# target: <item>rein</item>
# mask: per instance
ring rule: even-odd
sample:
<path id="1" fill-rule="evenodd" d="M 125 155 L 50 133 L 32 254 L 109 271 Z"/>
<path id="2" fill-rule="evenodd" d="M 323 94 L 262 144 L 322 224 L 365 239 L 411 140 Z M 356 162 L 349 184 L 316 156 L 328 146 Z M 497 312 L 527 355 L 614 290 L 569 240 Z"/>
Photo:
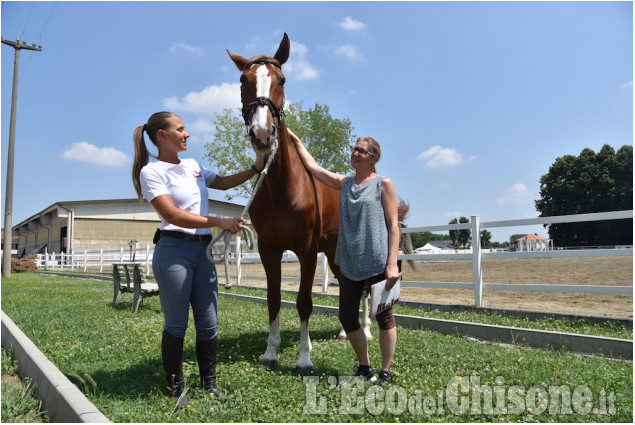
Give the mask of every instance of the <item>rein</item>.
<path id="1" fill-rule="evenodd" d="M 228 289 L 234 285 L 230 282 L 229 271 L 229 256 L 228 256 L 231 237 L 233 235 L 228 230 L 224 230 L 212 240 L 207 247 L 206 251 L 206 255 L 209 261 L 215 264 L 225 263 L 225 272 L 226 282 L 224 286 Z M 268 172 L 270 166 L 273 161 L 278 148 L 278 141 L 276 140 L 265 166 L 253 190 L 250 198 L 246 204 L 242 212 L 240 217 L 244 218 L 259 188 Z M 217 258 L 214 258 L 213 253 L 213 247 L 222 236 L 224 239 L 224 251 L 221 257 Z M 253 234 L 250 228 L 244 225 L 242 229 L 245 240 L 249 249 L 253 249 Z"/>

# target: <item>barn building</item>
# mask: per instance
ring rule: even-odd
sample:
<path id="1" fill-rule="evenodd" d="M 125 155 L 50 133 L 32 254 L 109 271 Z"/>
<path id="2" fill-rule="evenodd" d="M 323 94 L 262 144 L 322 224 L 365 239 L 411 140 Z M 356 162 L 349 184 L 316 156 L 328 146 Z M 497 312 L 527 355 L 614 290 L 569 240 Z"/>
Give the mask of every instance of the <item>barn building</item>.
<path id="1" fill-rule="evenodd" d="M 120 249 L 122 247 L 128 247 L 130 242 L 136 240 L 139 248 L 151 245 L 154 234 L 160 223 L 160 217 L 147 201 L 133 199 L 57 202 L 23 221 L 13 227 L 13 235 L 18 237 L 17 251 L 19 257 L 39 253 L 43 253 L 46 249 L 48 253 L 63 253 Z M 221 217 L 236 217 L 242 214 L 244 206 L 215 200 L 209 200 L 209 211 L 212 216 Z"/>

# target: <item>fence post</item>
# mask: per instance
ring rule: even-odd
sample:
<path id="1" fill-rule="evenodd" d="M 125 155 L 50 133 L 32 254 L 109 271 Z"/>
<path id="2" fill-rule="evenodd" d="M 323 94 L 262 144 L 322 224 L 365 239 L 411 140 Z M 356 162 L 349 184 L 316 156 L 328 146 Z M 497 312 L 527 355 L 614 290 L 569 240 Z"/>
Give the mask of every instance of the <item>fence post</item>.
<path id="1" fill-rule="evenodd" d="M 236 251 L 235 249 L 236 257 L 236 267 L 237 285 L 241 285 L 241 279 L 242 275 L 241 270 L 241 240 L 240 236 L 236 236 L 235 240 L 236 246 Z"/>
<path id="2" fill-rule="evenodd" d="M 74 251 L 70 253 L 71 261 L 71 272 L 74 271 L 75 259 L 74 255 Z"/>
<path id="3" fill-rule="evenodd" d="M 44 270 L 48 270 L 47 264 L 48 262 L 48 246 L 46 246 L 44 252 Z M 38 254 L 38 258 L 39 260 L 39 256 Z"/>
<path id="4" fill-rule="evenodd" d="M 326 255 L 324 252 L 320 253 L 321 268 L 322 274 L 322 292 L 324 293 L 328 293 L 329 276 L 328 271 L 328 263 Z"/>
<path id="5" fill-rule="evenodd" d="M 146 261 L 145 270 L 146 272 L 146 276 L 150 274 L 149 270 L 150 268 L 150 246 L 148 243 L 146 246 L 146 255 L 145 257 Z"/>
<path id="6" fill-rule="evenodd" d="M 85 248 L 84 255 L 84 263 L 83 272 L 85 273 L 87 270 L 87 251 Z"/>
<path id="7" fill-rule="evenodd" d="M 473 265 L 474 273 L 474 282 L 475 304 L 476 307 L 482 307 L 482 292 L 483 288 L 482 273 L 481 243 L 480 232 L 480 220 L 478 215 L 471 216 L 472 232 Z"/>
<path id="8" fill-rule="evenodd" d="M 124 249 L 125 248 L 121 247 L 120 254 L 120 262 L 122 263 L 126 262 L 124 260 Z"/>
<path id="9" fill-rule="evenodd" d="M 101 248 L 100 251 L 100 268 L 99 272 L 102 273 L 103 271 L 103 248 Z"/>

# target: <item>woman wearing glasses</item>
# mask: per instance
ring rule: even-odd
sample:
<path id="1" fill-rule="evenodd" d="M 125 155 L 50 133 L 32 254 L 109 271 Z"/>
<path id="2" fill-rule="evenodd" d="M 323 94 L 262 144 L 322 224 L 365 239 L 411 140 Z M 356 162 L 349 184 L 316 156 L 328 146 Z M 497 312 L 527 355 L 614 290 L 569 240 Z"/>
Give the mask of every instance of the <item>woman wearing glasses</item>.
<path id="1" fill-rule="evenodd" d="M 376 316 L 380 330 L 379 339 L 382 360 L 381 369 L 377 378 L 369 360 L 367 340 L 358 320 L 359 305 L 364 287 L 385 280 L 387 289 L 391 289 L 399 277 L 397 258 L 399 243 L 399 231 L 397 198 L 391 179 L 377 175 L 376 164 L 381 156 L 381 147 L 372 137 L 360 137 L 351 148 L 351 165 L 356 173 L 352 177 L 331 172 L 319 166 L 296 135 L 288 131 L 305 166 L 313 176 L 325 184 L 340 191 L 340 221 L 335 262 L 341 269 L 338 279 L 340 287 L 339 319 L 357 356 L 359 363 L 355 374 L 379 385 L 392 379 L 390 369 L 396 345 L 396 327 L 391 307 Z"/>

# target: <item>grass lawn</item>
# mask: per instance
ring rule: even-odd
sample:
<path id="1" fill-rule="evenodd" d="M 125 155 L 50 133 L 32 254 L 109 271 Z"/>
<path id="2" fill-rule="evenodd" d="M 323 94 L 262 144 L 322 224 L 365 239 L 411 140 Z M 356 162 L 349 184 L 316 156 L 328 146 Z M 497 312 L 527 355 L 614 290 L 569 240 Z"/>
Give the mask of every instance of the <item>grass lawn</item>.
<path id="1" fill-rule="evenodd" d="M 149 298 L 136 314 L 129 313 L 132 295 L 124 295 L 118 306 L 111 306 L 113 284 L 109 282 L 30 274 L 16 274 L 2 281 L 2 309 L 63 373 L 67 375 L 112 422 L 508 422 L 632 422 L 633 391 L 631 362 L 576 355 L 561 351 L 528 349 L 476 343 L 454 336 L 444 336 L 429 332 L 398 329 L 398 343 L 394 366 L 394 383 L 381 388 L 348 381 L 344 377 L 352 374 L 356 364 L 350 344 L 334 339 L 340 328 L 337 318 L 317 315 L 311 317 L 314 372 L 301 378 L 292 371 L 298 354 L 299 328 L 297 312 L 285 309 L 281 310 L 282 345 L 279 351 L 280 365 L 273 371 L 257 363 L 267 345 L 267 312 L 265 306 L 224 298 L 220 299 L 219 331 L 220 355 L 218 370 L 219 386 L 224 396 L 218 399 L 209 398 L 198 386 L 198 371 L 195 359 L 193 324 L 186 337 L 184 368 L 193 408 L 178 407 L 166 395 L 160 352 L 160 341 L 163 322 L 158 297 Z M 377 339 L 369 343 L 372 363 L 378 364 L 380 357 Z M 378 335 L 375 323 L 372 332 Z"/>

